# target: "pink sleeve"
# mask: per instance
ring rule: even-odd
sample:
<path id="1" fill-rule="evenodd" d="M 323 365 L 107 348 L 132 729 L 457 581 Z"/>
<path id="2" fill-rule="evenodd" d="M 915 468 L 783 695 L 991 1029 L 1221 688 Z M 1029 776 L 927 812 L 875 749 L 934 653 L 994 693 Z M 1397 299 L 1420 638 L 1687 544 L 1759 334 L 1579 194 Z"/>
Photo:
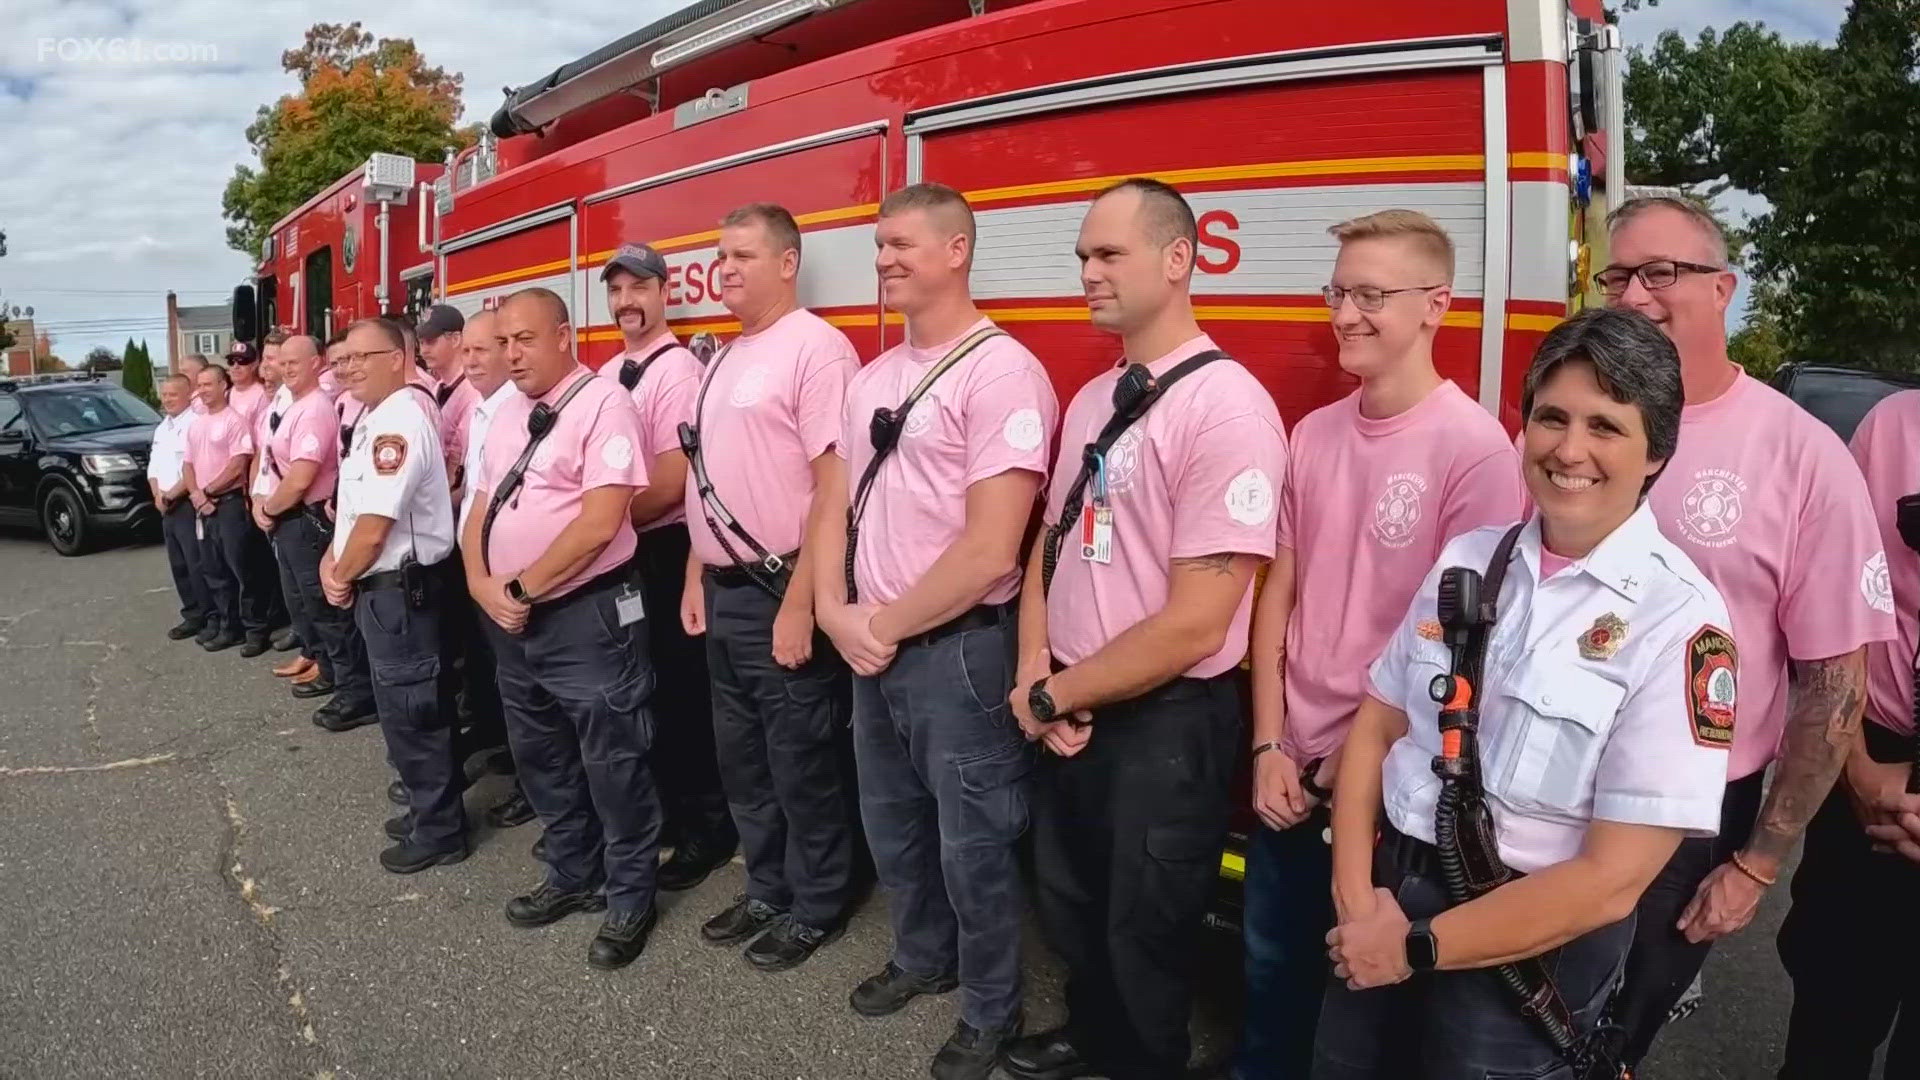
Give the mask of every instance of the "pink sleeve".
<path id="1" fill-rule="evenodd" d="M 1443 546 L 1447 541 L 1481 527 L 1508 525 L 1522 518 L 1527 498 L 1516 453 L 1508 448 L 1502 447 L 1466 467 L 1451 479 L 1442 514 L 1439 542 Z"/>
<path id="2" fill-rule="evenodd" d="M 1288 464 L 1287 475 L 1281 486 L 1280 502 L 1277 526 L 1277 544 L 1279 548 L 1292 549 L 1297 547 L 1295 535 L 1298 493 L 1297 488 L 1301 471 L 1298 466 L 1301 443 L 1301 429 L 1295 427 L 1288 448 Z"/>
<path id="3" fill-rule="evenodd" d="M 1221 553 L 1241 553 L 1270 558 L 1275 554 L 1277 498 L 1286 476 L 1287 453 L 1281 433 L 1264 417 L 1244 413 L 1201 431 L 1193 439 L 1186 466 L 1176 483 L 1171 558 L 1192 558 Z"/>
<path id="4" fill-rule="evenodd" d="M 288 464 L 299 461 L 324 462 L 337 453 L 338 430 L 331 422 L 333 415 L 331 409 L 309 408 L 302 411 L 296 430 L 290 433 L 290 451 Z"/>
<path id="5" fill-rule="evenodd" d="M 1869 643 L 1896 637 L 1891 597 L 1872 583 L 1884 578 L 1884 547 L 1863 475 L 1839 439 L 1822 426 L 1804 446 L 1804 472 L 1796 491 L 1800 502 L 1778 613 L 1791 659 L 1814 660 L 1844 655 Z"/>
<path id="6" fill-rule="evenodd" d="M 824 336 L 807 343 L 801 365 L 798 394 L 795 405 L 797 426 L 807 458 L 811 461 L 839 444 L 846 386 L 858 367 L 858 361 L 848 342 L 836 332 L 830 340 Z"/>
<path id="7" fill-rule="evenodd" d="M 1049 437 L 1058 419 L 1057 399 L 1045 375 L 1022 364 L 1019 369 L 993 375 L 972 390 L 966 402 L 967 485 L 1012 470 L 1029 470 L 1045 477 L 1049 468 Z"/>
<path id="8" fill-rule="evenodd" d="M 680 448 L 678 429 L 680 422 L 691 420 L 699 384 L 698 370 L 690 367 L 684 369 L 670 369 L 659 374 L 671 377 L 671 381 L 663 382 L 654 396 L 649 414 L 646 418 L 650 440 L 648 451 L 649 457 Z"/>
<path id="9" fill-rule="evenodd" d="M 647 483 L 647 460 L 643 450 L 645 442 L 639 415 L 627 395 L 616 386 L 599 408 L 591 423 L 583 446 L 581 485 L 586 490 L 606 486 L 625 486 L 644 488 Z"/>
<path id="10" fill-rule="evenodd" d="M 254 454 L 256 450 L 250 424 L 240 417 L 235 416 L 231 430 L 235 433 L 229 448 L 229 455 Z"/>

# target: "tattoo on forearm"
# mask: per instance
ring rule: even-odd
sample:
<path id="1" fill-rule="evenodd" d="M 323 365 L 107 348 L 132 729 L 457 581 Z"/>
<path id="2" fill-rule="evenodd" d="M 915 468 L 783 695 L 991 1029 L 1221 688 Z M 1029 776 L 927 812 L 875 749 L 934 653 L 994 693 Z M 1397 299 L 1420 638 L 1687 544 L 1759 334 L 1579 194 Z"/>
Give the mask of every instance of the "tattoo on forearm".
<path id="1" fill-rule="evenodd" d="M 1182 570 L 1210 570 L 1218 575 L 1226 576 L 1231 574 L 1235 555 L 1231 552 L 1214 554 L 1192 558 L 1181 558 L 1170 560 L 1173 566 Z"/>
<path id="2" fill-rule="evenodd" d="M 1788 719 L 1781 760 L 1761 810 L 1758 825 L 1748 847 L 1755 853 L 1782 860 L 1786 857 L 1833 786 L 1860 728 L 1865 701 L 1864 649 L 1847 655 L 1823 660 L 1792 662 L 1794 679 L 1789 690 Z"/>

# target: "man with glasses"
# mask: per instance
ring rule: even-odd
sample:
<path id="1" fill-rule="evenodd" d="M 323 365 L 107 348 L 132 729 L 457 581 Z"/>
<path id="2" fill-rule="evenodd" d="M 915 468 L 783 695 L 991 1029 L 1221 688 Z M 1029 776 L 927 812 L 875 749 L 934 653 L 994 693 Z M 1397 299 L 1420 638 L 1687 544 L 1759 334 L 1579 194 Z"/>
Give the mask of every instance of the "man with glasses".
<path id="1" fill-rule="evenodd" d="M 1713 941 L 1746 925 L 1833 784 L 1860 729 L 1866 693 L 1865 647 L 1895 636 L 1883 545 L 1861 473 L 1835 434 L 1787 398 L 1749 376 L 1728 358 L 1724 315 L 1735 289 L 1723 232 L 1711 215 L 1683 199 L 1647 198 L 1627 201 L 1610 219 L 1612 262 L 1594 277 L 1610 306 L 1633 308 L 1658 324 L 1680 352 L 1685 399 L 1679 448 L 1649 496 L 1660 528 L 1700 567 L 1725 598 L 1741 655 L 1733 744 L 1718 836 L 1686 839 L 1642 899 L 1616 1013 L 1625 1035 L 1624 1061 L 1636 1065 L 1704 962 Z M 1762 800 L 1762 775 L 1773 760 L 1779 764 Z"/>
<path id="2" fill-rule="evenodd" d="M 1385 648 L 1442 547 L 1460 534 L 1521 518 L 1525 500 L 1517 455 L 1497 420 L 1434 367 L 1433 343 L 1451 300 L 1455 247 L 1443 228 L 1424 213 L 1388 209 L 1331 227 L 1341 246 L 1326 295 L 1341 368 L 1362 381 L 1349 397 L 1307 415 L 1291 434 L 1288 480 L 1280 504 L 1277 554 L 1255 612 L 1252 634 L 1254 806 L 1263 826 L 1250 838 L 1244 896 L 1247 999 L 1235 1080 L 1304 1076 L 1311 1063 L 1315 1031 L 1329 970 L 1323 939 L 1334 926 L 1328 798 L 1349 729 L 1365 695 L 1366 668 Z"/>

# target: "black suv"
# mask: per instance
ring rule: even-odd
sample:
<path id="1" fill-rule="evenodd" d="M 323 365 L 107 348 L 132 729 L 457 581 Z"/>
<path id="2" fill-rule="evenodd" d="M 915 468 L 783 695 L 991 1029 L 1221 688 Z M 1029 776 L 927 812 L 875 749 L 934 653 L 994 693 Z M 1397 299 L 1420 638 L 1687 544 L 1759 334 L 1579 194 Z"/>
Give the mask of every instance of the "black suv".
<path id="1" fill-rule="evenodd" d="M 161 418 L 155 410 L 117 385 L 81 374 L 0 378 L 0 523 L 38 526 L 61 555 L 82 555 L 106 531 L 123 532 L 159 523 L 145 475 L 154 428 Z"/>
<path id="2" fill-rule="evenodd" d="M 1796 402 L 1835 431 L 1843 441 L 1850 441 L 1859 423 L 1880 400 L 1900 390 L 1920 388 L 1920 375 L 1901 372 L 1855 370 L 1837 366 L 1806 363 L 1790 363 L 1781 366 L 1769 381 L 1770 385 Z"/>

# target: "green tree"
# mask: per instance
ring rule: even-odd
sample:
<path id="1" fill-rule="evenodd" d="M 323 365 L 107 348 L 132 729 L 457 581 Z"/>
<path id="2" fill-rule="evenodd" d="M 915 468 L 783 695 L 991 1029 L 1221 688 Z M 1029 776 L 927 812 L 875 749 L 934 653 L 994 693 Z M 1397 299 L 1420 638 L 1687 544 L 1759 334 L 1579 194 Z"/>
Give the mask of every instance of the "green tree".
<path id="1" fill-rule="evenodd" d="M 479 124 L 457 127 L 463 76 L 427 64 L 410 39 L 378 39 L 355 22 L 347 25 L 317 23 L 306 32 L 303 47 L 283 53 L 282 68 L 299 79 L 302 89 L 260 109 L 246 133 L 260 166 L 238 165 L 221 199 L 230 247 L 255 257 L 273 223 L 379 151 L 437 162 L 447 149 L 468 147 L 479 137 Z"/>
<path id="2" fill-rule="evenodd" d="M 128 392 L 153 406 L 159 407 L 152 365 L 146 354 L 143 346 L 136 346 L 130 337 L 123 354 L 124 362 L 122 385 Z"/>
<path id="3" fill-rule="evenodd" d="M 1920 177 L 1910 164 L 1920 155 L 1920 0 L 1855 0 L 1833 46 L 1788 42 L 1760 24 L 1738 23 L 1722 32 L 1704 31 L 1693 44 L 1670 32 L 1650 49 L 1633 49 L 1627 79 L 1628 173 L 1635 183 L 1671 184 L 1708 198 L 1731 186 L 1765 197 L 1770 206 L 1735 237 L 1767 309 L 1742 330 L 1750 358 L 1771 355 L 1883 368 L 1920 368 Z"/>

